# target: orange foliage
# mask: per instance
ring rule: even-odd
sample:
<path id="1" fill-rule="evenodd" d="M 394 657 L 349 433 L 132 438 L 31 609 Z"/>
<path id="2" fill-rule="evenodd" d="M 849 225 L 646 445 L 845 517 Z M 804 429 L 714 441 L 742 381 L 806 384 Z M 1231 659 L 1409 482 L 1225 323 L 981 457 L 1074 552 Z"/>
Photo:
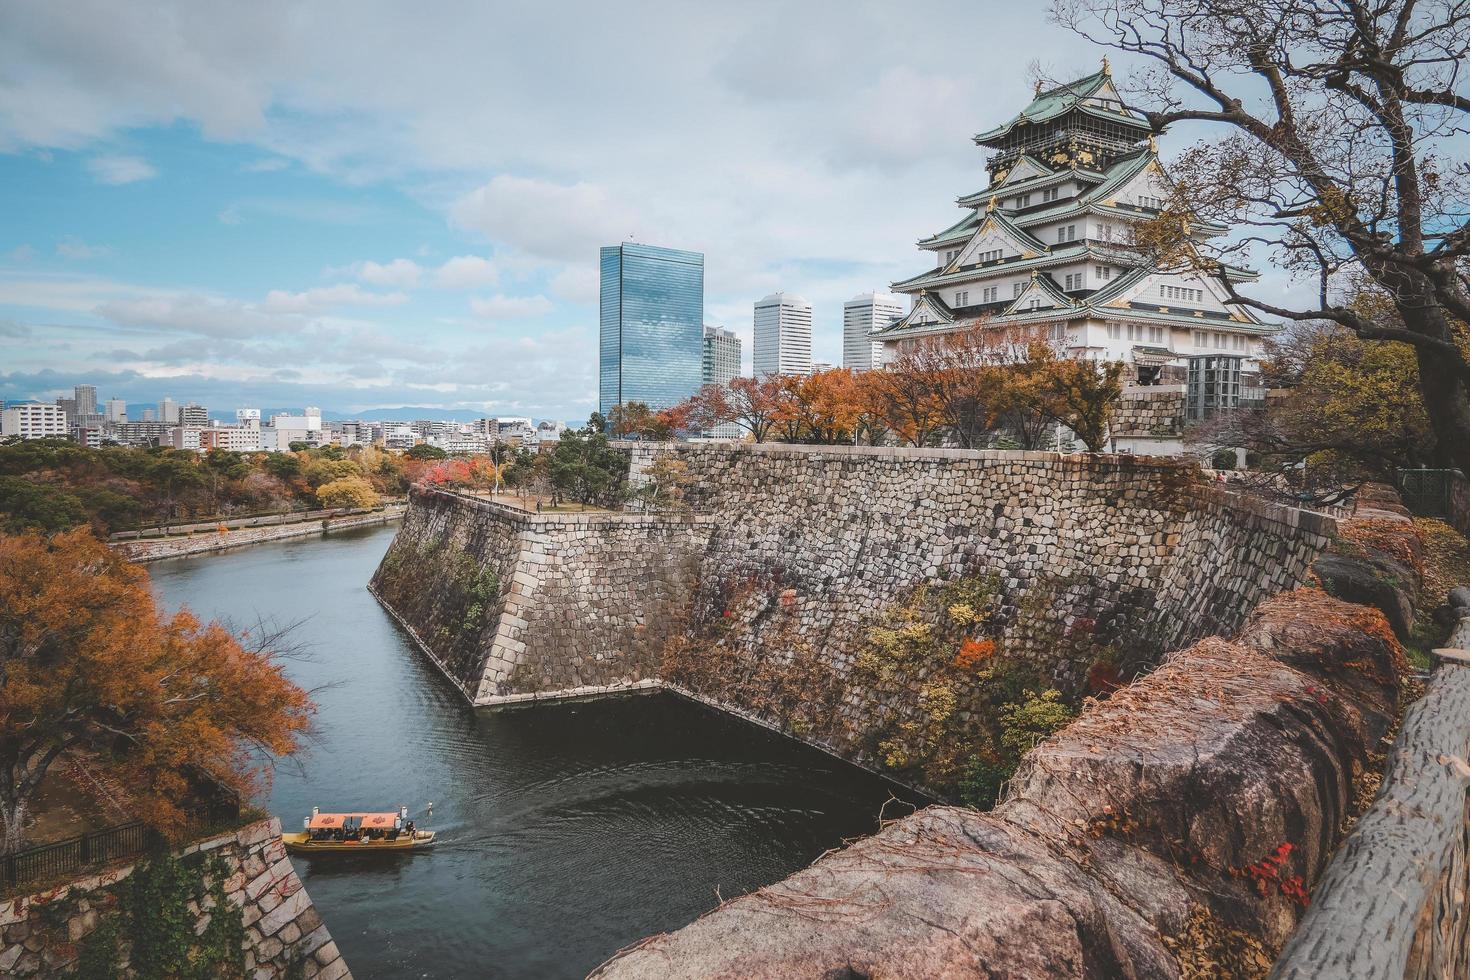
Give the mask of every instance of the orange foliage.
<path id="1" fill-rule="evenodd" d="M 186 807 L 211 783 L 245 797 L 260 788 L 271 758 L 296 752 L 315 708 L 306 694 L 286 677 L 272 650 L 248 648 L 219 624 L 203 625 L 186 611 L 167 618 L 157 608 L 143 569 L 130 565 L 85 530 L 44 537 L 36 533 L 0 537 L 0 810 L 7 848 L 17 846 L 26 808 L 50 765 L 68 751 L 81 751 L 98 760 L 130 794 L 136 815 L 167 834 L 179 830 Z"/>
<path id="2" fill-rule="evenodd" d="M 953 661 L 955 667 L 964 670 L 974 670 L 994 655 L 996 648 L 995 642 L 989 638 L 978 640 L 971 638 L 963 642 Z"/>

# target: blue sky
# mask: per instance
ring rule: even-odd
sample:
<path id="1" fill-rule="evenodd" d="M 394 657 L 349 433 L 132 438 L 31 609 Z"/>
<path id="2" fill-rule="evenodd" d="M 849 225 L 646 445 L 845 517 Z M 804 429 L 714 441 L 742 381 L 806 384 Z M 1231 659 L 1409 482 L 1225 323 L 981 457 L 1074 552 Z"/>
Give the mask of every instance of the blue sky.
<path id="1" fill-rule="evenodd" d="M 954 198 L 984 186 L 983 153 L 968 140 L 1030 99 L 1029 63 L 1052 75 L 1082 75 L 1096 68 L 1101 51 L 1047 23 L 1040 5 L 961 2 L 700 5 L 684 3 L 514 5 L 172 0 L 140 6 L 97 1 L 0 0 L 0 398 L 53 397 L 84 381 L 131 403 L 200 400 L 216 411 L 313 405 L 340 413 L 412 405 L 582 420 L 596 403 L 596 248 L 628 237 L 706 253 L 706 321 L 736 329 L 749 351 L 752 303 L 778 288 L 805 294 L 815 304 L 815 358 L 840 362 L 841 302 L 919 270 L 915 240 L 955 221 Z"/>

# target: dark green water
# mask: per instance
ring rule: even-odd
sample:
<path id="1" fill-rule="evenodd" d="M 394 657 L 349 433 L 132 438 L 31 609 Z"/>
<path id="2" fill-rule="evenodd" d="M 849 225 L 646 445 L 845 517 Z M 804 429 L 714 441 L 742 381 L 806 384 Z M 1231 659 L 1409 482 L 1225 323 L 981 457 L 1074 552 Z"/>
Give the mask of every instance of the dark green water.
<path id="1" fill-rule="evenodd" d="M 268 802 L 290 831 L 315 804 L 327 809 L 391 809 L 406 803 L 414 813 L 431 800 L 442 843 L 432 853 L 354 863 L 297 860 L 297 869 L 356 977 L 580 977 L 621 947 L 652 933 L 678 928 L 726 899 L 778 880 L 848 838 L 873 832 L 890 789 L 882 781 L 778 736 L 669 695 L 635 696 L 504 711 L 474 710 L 403 635 L 364 588 L 396 529 L 390 525 L 150 565 L 155 587 L 169 607 L 186 605 L 203 618 L 226 618 L 243 628 L 263 617 L 292 623 L 313 658 L 288 668 L 299 684 L 318 688 L 320 736 L 296 773 L 279 772 Z M 890 804 L 889 817 L 908 811 Z"/>

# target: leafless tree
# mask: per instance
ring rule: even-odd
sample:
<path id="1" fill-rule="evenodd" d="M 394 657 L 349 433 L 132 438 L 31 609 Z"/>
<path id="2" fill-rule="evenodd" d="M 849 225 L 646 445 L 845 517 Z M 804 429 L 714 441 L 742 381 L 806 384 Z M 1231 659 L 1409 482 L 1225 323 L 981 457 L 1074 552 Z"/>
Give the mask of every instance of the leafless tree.
<path id="1" fill-rule="evenodd" d="M 1224 135 L 1188 150 L 1171 169 L 1178 182 L 1177 200 L 1144 236 L 1157 251 L 1212 272 L 1235 301 L 1275 318 L 1336 321 L 1364 339 L 1408 344 L 1415 350 L 1425 405 L 1442 454 L 1470 473 L 1470 376 L 1465 323 L 1470 320 L 1467 258 L 1470 254 L 1470 168 L 1461 155 L 1470 117 L 1463 70 L 1470 50 L 1470 0 L 1052 0 L 1056 21 L 1092 40 L 1136 56 L 1145 66 L 1124 88 L 1126 98 L 1160 132 L 1175 122 L 1218 123 Z M 1312 279 L 1316 288 L 1312 305 L 1287 306 L 1237 291 L 1224 266 L 1255 247 L 1265 250 L 1273 263 Z M 1358 276 L 1390 301 L 1398 316 L 1378 318 L 1351 302 L 1343 280 Z M 1194 215 L 1242 229 L 1220 246 L 1195 247 L 1186 226 Z"/>

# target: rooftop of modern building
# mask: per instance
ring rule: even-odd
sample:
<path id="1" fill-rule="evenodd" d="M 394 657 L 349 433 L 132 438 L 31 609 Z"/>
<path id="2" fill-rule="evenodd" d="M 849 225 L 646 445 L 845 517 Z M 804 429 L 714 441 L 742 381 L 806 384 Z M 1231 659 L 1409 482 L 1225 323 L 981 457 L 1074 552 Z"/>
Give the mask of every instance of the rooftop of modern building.
<path id="1" fill-rule="evenodd" d="M 901 297 L 890 292 L 870 291 L 858 294 L 844 304 L 845 306 L 860 305 L 867 305 L 875 303 L 889 303 L 901 305 L 903 301 Z"/>
<path id="2" fill-rule="evenodd" d="M 756 307 L 774 305 L 794 306 L 810 308 L 810 302 L 800 295 L 790 292 L 778 291 L 763 298 L 756 303 Z"/>

